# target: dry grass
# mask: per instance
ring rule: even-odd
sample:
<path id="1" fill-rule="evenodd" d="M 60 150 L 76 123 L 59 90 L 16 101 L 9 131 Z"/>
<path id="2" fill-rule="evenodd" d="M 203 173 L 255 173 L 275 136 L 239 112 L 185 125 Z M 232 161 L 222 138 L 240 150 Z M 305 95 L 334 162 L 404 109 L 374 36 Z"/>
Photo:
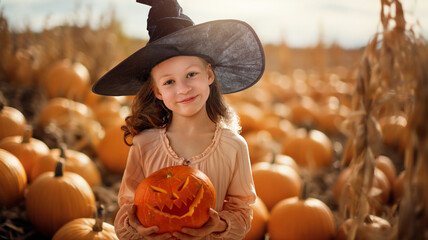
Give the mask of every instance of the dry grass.
<path id="1" fill-rule="evenodd" d="M 353 197 L 348 200 L 343 199 L 341 206 L 342 214 L 357 219 L 355 226 L 351 230 L 350 239 L 354 239 L 358 226 L 362 224 L 366 216 L 374 213 L 369 203 L 375 201 L 373 197 L 378 193 L 371 191 L 374 173 L 374 160 L 380 153 L 382 145 L 382 136 L 378 121 L 381 117 L 400 112 L 405 112 L 410 122 L 408 126 L 412 133 L 411 142 L 407 147 L 406 162 L 405 166 L 408 178 L 406 179 L 405 196 L 400 205 L 398 214 L 393 212 L 386 216 L 394 225 L 394 231 L 390 231 L 388 236 L 380 236 L 375 232 L 370 234 L 372 239 L 427 239 L 427 190 L 428 183 L 427 174 L 428 170 L 427 141 L 427 87 L 428 82 L 427 67 L 427 42 L 413 31 L 413 27 L 406 24 L 401 3 L 397 0 L 382 0 L 381 21 L 383 30 L 375 35 L 367 46 L 360 66 L 355 95 L 353 99 L 353 111 L 348 120 L 347 131 L 353 142 L 353 150 L 354 154 L 351 164 L 359 170 L 352 177 L 350 191 Z"/>

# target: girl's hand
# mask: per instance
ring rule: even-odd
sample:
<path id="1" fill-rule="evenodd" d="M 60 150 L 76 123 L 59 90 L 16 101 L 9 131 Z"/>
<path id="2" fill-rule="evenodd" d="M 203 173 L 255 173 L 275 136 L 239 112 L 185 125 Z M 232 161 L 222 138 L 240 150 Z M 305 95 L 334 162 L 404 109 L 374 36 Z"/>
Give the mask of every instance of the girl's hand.
<path id="1" fill-rule="evenodd" d="M 202 226 L 202 227 L 197 229 L 193 228 L 182 228 L 182 232 L 177 232 L 173 233 L 173 236 L 181 240 L 194 240 L 201 239 L 210 234 L 213 232 L 221 232 L 225 230 L 226 230 L 227 225 L 224 221 L 220 219 L 218 213 L 214 209 L 210 209 L 209 214 L 210 218 L 207 223 Z"/>
<path id="2" fill-rule="evenodd" d="M 146 228 L 141 224 L 136 216 L 136 208 L 135 204 L 132 208 L 128 210 L 129 222 L 130 226 L 132 226 L 139 234 L 139 235 L 143 237 L 143 239 L 152 240 L 164 240 L 172 238 L 171 234 L 170 233 L 156 234 L 156 232 L 160 229 L 156 226 L 154 226 Z"/>

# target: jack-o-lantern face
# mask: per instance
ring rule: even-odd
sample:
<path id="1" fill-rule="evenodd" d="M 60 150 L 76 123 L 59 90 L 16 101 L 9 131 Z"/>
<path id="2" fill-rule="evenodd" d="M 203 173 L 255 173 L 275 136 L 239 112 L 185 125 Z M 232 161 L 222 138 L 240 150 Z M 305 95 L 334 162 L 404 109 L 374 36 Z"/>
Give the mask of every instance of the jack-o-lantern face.
<path id="1" fill-rule="evenodd" d="M 145 227 L 154 226 L 160 227 L 158 233 L 180 231 L 182 227 L 199 228 L 209 219 L 209 208 L 214 208 L 215 202 L 215 193 L 213 185 L 207 176 L 202 172 L 196 169 L 186 166 L 175 166 L 161 169 L 155 172 L 141 182 L 136 190 L 134 203 L 137 207 L 137 217 Z"/>

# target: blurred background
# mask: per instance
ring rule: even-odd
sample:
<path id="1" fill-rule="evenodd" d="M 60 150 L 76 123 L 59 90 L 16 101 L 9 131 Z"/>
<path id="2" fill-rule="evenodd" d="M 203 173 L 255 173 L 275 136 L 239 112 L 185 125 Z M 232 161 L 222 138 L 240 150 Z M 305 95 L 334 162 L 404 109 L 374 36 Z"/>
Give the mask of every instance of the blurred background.
<path id="1" fill-rule="evenodd" d="M 146 24 L 149 7 L 130 0 L 71 0 L 65 1 L 43 0 L 0 0 L 0 117 L 3 118 L 2 109 L 12 108 L 19 112 L 21 121 L 12 127 L 0 126 L 0 148 L 6 148 L 1 143 L 10 141 L 7 137 L 34 138 L 42 141 L 54 161 L 49 167 L 40 160 L 43 156 L 30 160 L 38 171 L 25 169 L 28 182 L 7 205 L 0 205 L 0 239 L 51 239 L 54 230 L 47 234 L 27 218 L 24 191 L 29 191 L 32 182 L 44 171 L 52 170 L 59 157 L 60 148 L 66 146 L 70 158 L 76 152 L 84 154 L 86 160 L 77 160 L 81 165 L 67 168 L 87 177 L 97 203 L 105 205 L 105 222 L 112 224 L 117 210 L 117 196 L 129 149 L 123 140 L 123 133 L 120 128 L 128 114 L 133 97 L 109 97 L 96 95 L 91 92 L 91 85 L 107 71 L 145 44 L 148 39 Z M 355 90 L 361 63 L 367 46 L 376 33 L 384 31 L 380 23 L 381 1 L 373 0 L 178 0 L 184 11 L 196 24 L 219 19 L 238 19 L 248 22 L 258 34 L 264 46 L 266 58 L 266 70 L 261 80 L 253 87 L 243 92 L 226 95 L 226 100 L 233 106 L 240 118 L 243 136 L 248 143 L 253 169 L 261 169 L 255 164 L 292 165 L 296 171 L 292 173 L 297 189 L 305 182 L 307 196 L 319 199 L 331 210 L 336 228 L 345 220 L 339 209 L 339 199 L 334 186 L 340 175 L 353 158 L 351 136 L 345 127 L 347 119 L 362 113 L 355 107 L 359 96 Z M 386 195 L 380 214 L 391 223 L 395 219 L 403 188 L 400 193 L 392 188 L 404 171 L 404 152 L 408 143 L 407 116 L 401 109 L 395 110 L 379 122 L 379 140 L 382 155 L 388 158 L 387 163 L 394 168 L 388 190 L 382 190 Z M 402 55 L 404 49 L 415 44 L 420 36 L 428 37 L 428 1 L 402 0 L 407 31 L 386 39 L 396 47 L 394 54 Z M 263 197 L 263 190 L 275 186 L 289 191 L 289 181 L 267 182 L 269 178 L 255 177 L 256 191 Z M 274 199 L 270 194 L 260 199 L 271 209 L 284 195 Z M 251 239 L 270 239 L 266 227 L 267 217 L 261 220 L 264 227 L 260 232 L 260 237 Z M 412 76 L 423 67 L 413 64 L 401 76 Z M 389 74 L 389 61 L 383 61 L 383 69 Z M 414 85 L 410 84 L 411 89 L 405 89 L 409 95 L 416 93 Z M 418 51 L 405 55 L 409 63 Z M 287 197 L 300 195 L 300 191 L 288 193 Z M 42 202 L 55 196 L 39 196 Z M 377 48 L 372 48 L 370 52 L 377 54 L 381 44 Z M 1 188 L 5 196 L 13 195 Z M 411 41 L 399 42 L 407 36 Z M 50 228 L 50 219 L 43 222 Z M 390 90 L 383 86 L 384 92 L 390 94 Z M 392 6 L 386 10 L 395 13 Z M 49 215 L 42 212 L 35 216 Z M 63 211 L 73 212 L 72 208 Z"/>
<path id="2" fill-rule="evenodd" d="M 291 47 L 307 47 L 316 45 L 320 37 L 328 44 L 336 43 L 346 48 L 361 47 L 365 45 L 374 32 L 378 30 L 380 6 L 380 1 L 372 0 L 347 1 L 337 0 L 244 0 L 183 0 L 179 1 L 185 13 L 192 18 L 195 23 L 200 23 L 211 20 L 232 18 L 244 20 L 254 27 L 264 44 L 277 44 L 284 41 Z M 132 37 L 147 38 L 146 19 L 149 7 L 141 4 L 137 4 L 132 0 L 127 1 L 115 0 L 75 0 L 65 1 L 43 0 L 2 0 L 0 4 L 12 28 L 20 31 L 29 25 L 31 29 L 38 31 L 67 23 L 83 24 L 89 20 L 92 27 L 100 26 L 99 16 L 114 11 L 122 26 L 124 33 Z M 422 25 L 428 24 L 428 2 L 419 0 L 404 0 L 403 4 L 408 22 L 415 24 L 417 18 Z M 426 28 L 422 31 L 426 36 L 428 32 Z"/>

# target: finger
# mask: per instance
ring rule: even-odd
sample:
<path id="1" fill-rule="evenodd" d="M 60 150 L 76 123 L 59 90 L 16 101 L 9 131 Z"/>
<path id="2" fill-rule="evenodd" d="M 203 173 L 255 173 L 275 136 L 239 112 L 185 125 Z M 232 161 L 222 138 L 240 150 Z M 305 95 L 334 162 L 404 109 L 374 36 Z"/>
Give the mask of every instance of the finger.
<path id="1" fill-rule="evenodd" d="M 136 216 L 136 207 L 134 204 L 128 211 L 128 215 L 130 224 L 133 223 L 138 222 L 136 221 L 140 222 L 139 221 Z"/>
<path id="2" fill-rule="evenodd" d="M 131 209 L 128 210 L 129 224 L 142 236 L 147 236 L 152 234 L 158 231 L 160 229 L 156 226 L 153 226 L 146 228 L 142 225 L 136 216 L 136 207 L 134 204 Z"/>
<path id="3" fill-rule="evenodd" d="M 219 217 L 219 216 L 218 212 L 211 208 L 209 210 L 209 216 L 213 219 L 218 219 Z"/>

